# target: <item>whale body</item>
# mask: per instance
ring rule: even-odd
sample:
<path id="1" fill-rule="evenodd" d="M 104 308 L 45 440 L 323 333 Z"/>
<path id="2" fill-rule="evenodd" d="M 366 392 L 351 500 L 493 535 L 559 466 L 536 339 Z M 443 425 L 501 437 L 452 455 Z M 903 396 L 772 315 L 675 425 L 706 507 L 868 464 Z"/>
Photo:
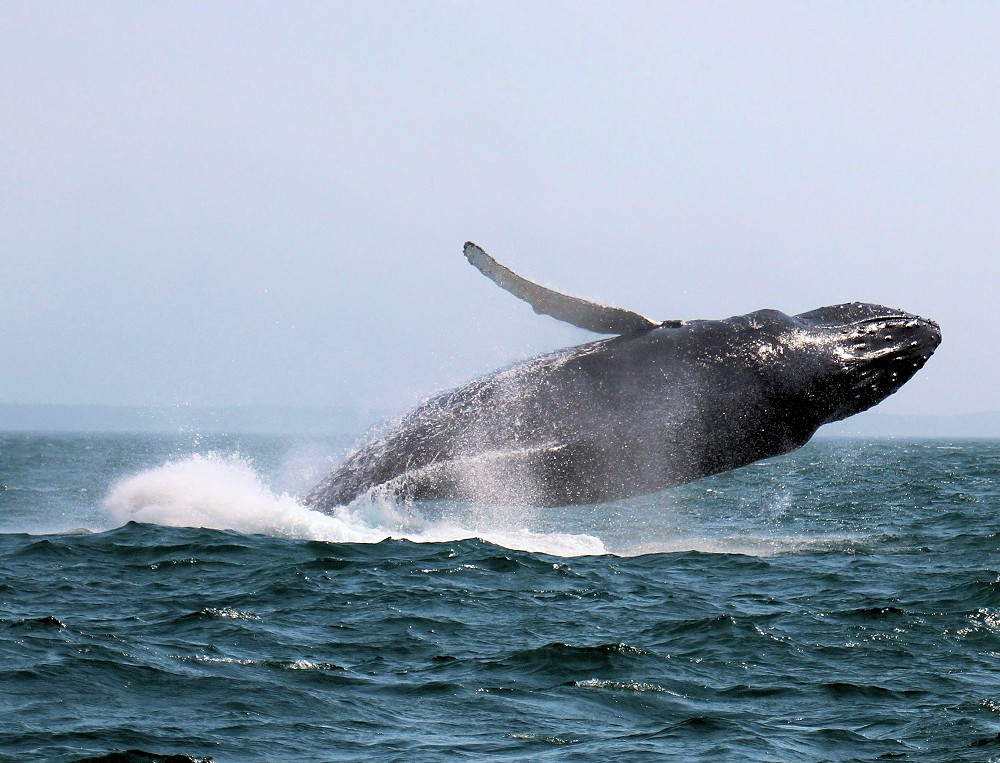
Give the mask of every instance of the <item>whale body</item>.
<path id="1" fill-rule="evenodd" d="M 473 244 L 466 244 L 466 256 L 489 277 L 542 312 L 613 336 L 530 359 L 429 399 L 351 455 L 304 498 L 305 504 L 328 511 L 370 493 L 397 499 L 452 499 L 496 504 L 550 506 L 597 503 L 651 492 L 788 452 L 805 444 L 819 427 L 866 410 L 900 388 L 923 366 L 942 340 L 935 322 L 880 305 L 857 303 L 835 305 L 792 316 L 768 309 L 720 320 L 654 321 L 621 308 L 611 308 L 548 290 L 511 273 Z"/>

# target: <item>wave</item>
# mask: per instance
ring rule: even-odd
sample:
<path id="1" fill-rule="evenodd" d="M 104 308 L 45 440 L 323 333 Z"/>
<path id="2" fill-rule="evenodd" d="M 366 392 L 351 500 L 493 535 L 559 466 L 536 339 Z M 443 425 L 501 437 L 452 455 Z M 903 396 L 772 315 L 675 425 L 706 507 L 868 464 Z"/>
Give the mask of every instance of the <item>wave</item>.
<path id="1" fill-rule="evenodd" d="M 427 517 L 415 507 L 364 498 L 325 514 L 303 505 L 290 495 L 272 491 L 250 461 L 237 454 L 194 454 L 133 475 L 113 485 L 102 505 L 118 524 L 133 521 L 178 527 L 199 527 L 302 539 L 352 543 L 376 543 L 389 538 L 421 542 L 446 542 L 476 537 L 511 549 L 562 556 L 598 555 L 608 553 L 601 539 L 587 534 L 536 532 L 518 525 L 509 511 L 477 514 L 471 524 Z"/>

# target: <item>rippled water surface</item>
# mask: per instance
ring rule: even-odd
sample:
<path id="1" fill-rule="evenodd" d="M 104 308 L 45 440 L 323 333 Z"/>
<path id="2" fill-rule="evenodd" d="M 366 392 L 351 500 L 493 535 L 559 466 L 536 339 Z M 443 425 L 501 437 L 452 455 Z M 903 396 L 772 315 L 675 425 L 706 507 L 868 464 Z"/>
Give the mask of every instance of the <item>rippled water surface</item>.
<path id="1" fill-rule="evenodd" d="M 527 760 L 1000 761 L 1000 442 L 818 440 L 789 456 L 639 499 L 570 510 L 506 510 L 439 502 L 404 506 L 357 504 L 328 517 L 309 511 L 293 500 L 316 480 L 345 443 L 284 439 L 0 434 L 0 761 L 163 760 L 170 754 L 225 761 Z"/>

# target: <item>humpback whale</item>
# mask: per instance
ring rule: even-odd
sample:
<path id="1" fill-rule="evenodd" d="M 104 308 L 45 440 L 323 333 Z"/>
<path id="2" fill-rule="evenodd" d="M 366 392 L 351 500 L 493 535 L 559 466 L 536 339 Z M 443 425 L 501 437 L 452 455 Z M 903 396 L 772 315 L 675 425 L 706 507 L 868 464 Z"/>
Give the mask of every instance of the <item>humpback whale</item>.
<path id="1" fill-rule="evenodd" d="M 829 306 L 790 316 L 771 308 L 720 320 L 654 320 L 623 308 L 603 305 L 548 289 L 515 274 L 472 242 L 465 244 L 465 258 L 490 279 L 540 312 L 597 333 L 614 336 L 535 357 L 432 397 L 351 454 L 303 499 L 307 505 L 327 511 L 367 494 L 399 499 L 451 499 L 495 504 L 549 506 L 598 503 L 651 492 L 789 452 L 805 444 L 820 426 L 867 410 L 897 390 L 921 368 L 942 340 L 937 323 L 899 310 L 858 302 Z"/>

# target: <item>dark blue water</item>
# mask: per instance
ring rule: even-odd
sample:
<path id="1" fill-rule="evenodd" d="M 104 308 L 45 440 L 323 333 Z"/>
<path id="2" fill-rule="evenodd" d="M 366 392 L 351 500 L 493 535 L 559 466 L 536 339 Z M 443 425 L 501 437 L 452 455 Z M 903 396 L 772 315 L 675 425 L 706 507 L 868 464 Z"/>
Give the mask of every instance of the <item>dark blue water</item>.
<path id="1" fill-rule="evenodd" d="M 171 754 L 226 761 L 525 760 L 1000 761 L 1000 442 L 819 441 L 789 456 L 633 501 L 571 510 L 504 511 L 451 504 L 353 506 L 334 517 L 317 516 L 293 501 L 344 443 L 267 438 L 0 435 L 0 761 L 161 760 Z"/>

